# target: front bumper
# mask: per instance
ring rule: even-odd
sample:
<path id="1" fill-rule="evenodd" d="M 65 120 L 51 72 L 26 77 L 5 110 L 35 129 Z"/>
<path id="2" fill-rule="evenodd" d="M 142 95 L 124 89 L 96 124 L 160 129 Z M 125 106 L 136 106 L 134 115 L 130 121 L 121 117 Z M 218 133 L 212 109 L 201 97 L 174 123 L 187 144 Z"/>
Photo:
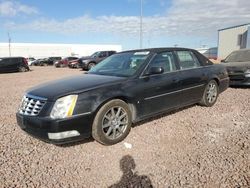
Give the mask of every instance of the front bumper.
<path id="1" fill-rule="evenodd" d="M 61 144 L 73 142 L 82 140 L 91 136 L 92 128 L 93 117 L 92 114 L 87 114 L 72 116 L 73 117 L 58 120 L 54 120 L 48 117 L 28 116 L 22 115 L 18 113 L 16 115 L 18 125 L 26 132 L 31 135 L 46 142 L 52 143 L 55 144 Z M 49 138 L 49 134 L 56 135 L 58 135 L 53 133 L 63 133 L 68 132 L 71 131 L 77 132 L 81 135 L 69 137 L 66 138 L 54 139 Z"/>
<path id="2" fill-rule="evenodd" d="M 85 62 L 83 63 L 80 64 L 80 65 L 83 70 L 86 70 L 88 68 L 88 64 Z"/>
<path id="3" fill-rule="evenodd" d="M 249 74 L 241 73 L 231 73 L 230 75 L 229 73 L 230 81 L 230 86 L 250 86 L 250 74 L 248 73 Z"/>

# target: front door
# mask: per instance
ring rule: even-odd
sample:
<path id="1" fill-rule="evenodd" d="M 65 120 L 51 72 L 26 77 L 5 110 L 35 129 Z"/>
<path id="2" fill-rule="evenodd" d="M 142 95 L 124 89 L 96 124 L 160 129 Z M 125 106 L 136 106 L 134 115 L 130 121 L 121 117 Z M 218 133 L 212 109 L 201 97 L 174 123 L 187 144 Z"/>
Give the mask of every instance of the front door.
<path id="1" fill-rule="evenodd" d="M 141 117 L 150 115 L 164 111 L 175 107 L 179 105 L 180 99 L 179 88 L 180 90 L 179 76 L 177 72 L 176 73 L 177 68 L 175 62 L 174 54 L 171 52 L 162 52 L 164 53 L 157 54 L 152 61 L 151 61 L 144 74 L 138 81 L 138 91 L 141 92 L 137 94 L 140 96 L 141 100 L 138 105 L 138 116 Z M 163 67 L 164 72 L 160 74 L 146 75 L 151 68 L 152 67 Z"/>

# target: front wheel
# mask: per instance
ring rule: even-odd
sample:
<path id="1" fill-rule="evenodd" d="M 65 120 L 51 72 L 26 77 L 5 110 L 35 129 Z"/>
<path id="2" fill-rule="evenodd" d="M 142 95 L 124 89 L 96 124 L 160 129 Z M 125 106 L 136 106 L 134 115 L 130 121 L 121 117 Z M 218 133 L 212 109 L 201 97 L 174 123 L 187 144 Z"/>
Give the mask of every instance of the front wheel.
<path id="1" fill-rule="evenodd" d="M 202 99 L 200 103 L 201 105 L 209 107 L 213 106 L 216 102 L 218 97 L 219 92 L 218 89 L 218 85 L 216 81 L 215 80 L 211 80 L 207 85 L 204 91 Z"/>
<path id="2" fill-rule="evenodd" d="M 88 70 L 89 70 L 96 65 L 94 62 L 90 62 L 88 65 Z"/>
<path id="3" fill-rule="evenodd" d="M 123 140 L 129 134 L 131 127 L 132 122 L 131 119 L 131 113 L 128 106 L 124 101 L 117 99 L 110 101 L 103 105 L 97 113 L 94 120 L 92 130 L 92 135 L 95 140 L 105 145 L 112 145 L 117 143 Z"/>

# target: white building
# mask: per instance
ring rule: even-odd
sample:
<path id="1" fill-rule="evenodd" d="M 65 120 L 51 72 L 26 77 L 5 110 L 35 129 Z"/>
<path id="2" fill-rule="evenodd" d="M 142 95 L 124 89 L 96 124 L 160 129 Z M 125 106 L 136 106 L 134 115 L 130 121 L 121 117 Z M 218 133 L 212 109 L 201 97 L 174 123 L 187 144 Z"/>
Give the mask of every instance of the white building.
<path id="1" fill-rule="evenodd" d="M 225 58 L 233 51 L 241 49 L 250 48 L 250 23 L 247 24 L 239 25 L 231 27 L 218 30 L 218 58 L 223 59 Z"/>
<path id="2" fill-rule="evenodd" d="M 52 56 L 63 56 L 61 57 L 70 56 L 85 56 L 90 55 L 95 52 L 97 51 L 106 50 L 114 50 L 118 52 L 122 50 L 122 49 L 121 45 L 100 45 L 78 44 L 53 44 L 31 43 L 11 43 L 9 49 L 9 43 L 0 43 L 0 57 L 8 57 L 10 52 L 11 56 L 14 56 L 31 57 L 40 58 Z"/>

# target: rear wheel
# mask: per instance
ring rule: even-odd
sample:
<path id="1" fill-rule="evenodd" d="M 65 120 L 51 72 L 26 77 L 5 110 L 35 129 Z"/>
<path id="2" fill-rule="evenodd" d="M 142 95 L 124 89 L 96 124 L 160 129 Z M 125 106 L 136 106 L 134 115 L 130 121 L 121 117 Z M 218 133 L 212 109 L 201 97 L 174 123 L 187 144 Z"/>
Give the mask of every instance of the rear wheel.
<path id="1" fill-rule="evenodd" d="M 21 65 L 18 69 L 19 72 L 25 72 L 26 71 L 26 67 L 22 66 Z"/>
<path id="2" fill-rule="evenodd" d="M 214 105 L 216 103 L 218 96 L 219 92 L 218 89 L 218 85 L 216 81 L 215 80 L 211 80 L 207 85 L 204 91 L 202 99 L 200 103 L 201 105 L 209 107 Z"/>
<path id="3" fill-rule="evenodd" d="M 132 122 L 131 119 L 131 113 L 128 106 L 124 101 L 117 99 L 110 101 L 103 105 L 97 113 L 94 120 L 92 130 L 92 135 L 95 140 L 105 145 L 110 145 L 115 144 L 121 141 L 129 134 L 131 127 Z"/>

